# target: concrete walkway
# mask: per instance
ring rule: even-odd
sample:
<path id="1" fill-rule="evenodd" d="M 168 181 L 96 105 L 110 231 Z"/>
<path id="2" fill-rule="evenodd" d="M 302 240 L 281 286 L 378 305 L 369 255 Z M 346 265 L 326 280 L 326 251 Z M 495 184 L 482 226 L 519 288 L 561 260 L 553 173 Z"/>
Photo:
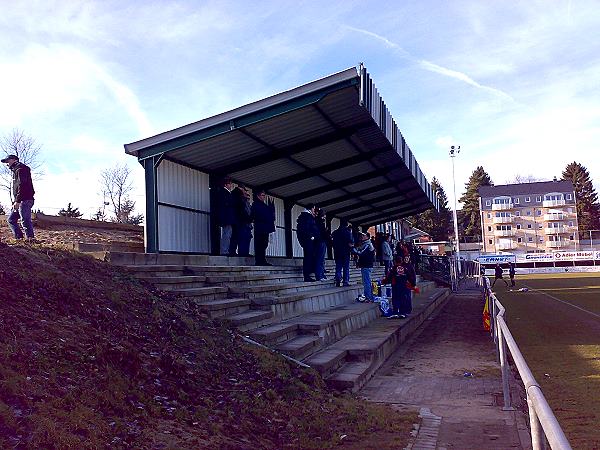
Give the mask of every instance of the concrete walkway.
<path id="1" fill-rule="evenodd" d="M 530 443 L 526 417 L 520 411 L 503 411 L 502 406 L 502 386 L 500 369 L 496 361 L 494 346 L 489 334 L 482 329 L 482 301 L 479 292 L 473 288 L 464 288 L 457 293 L 452 295 L 444 307 L 435 317 L 431 317 L 416 335 L 400 347 L 361 391 L 360 395 L 371 401 L 391 404 L 400 408 L 416 408 L 420 413 L 421 420 L 412 443 L 407 447 L 412 450 L 434 449 L 487 450 L 530 449 Z"/>

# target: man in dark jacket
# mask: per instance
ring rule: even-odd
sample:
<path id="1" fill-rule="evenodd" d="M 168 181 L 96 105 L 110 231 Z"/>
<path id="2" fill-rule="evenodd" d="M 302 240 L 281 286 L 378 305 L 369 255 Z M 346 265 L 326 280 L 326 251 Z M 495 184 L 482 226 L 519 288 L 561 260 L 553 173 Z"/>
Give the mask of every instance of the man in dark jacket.
<path id="1" fill-rule="evenodd" d="M 230 177 L 224 177 L 221 187 L 219 187 L 215 196 L 216 200 L 213 210 L 216 214 L 217 220 L 217 225 L 221 228 L 220 255 L 226 255 L 230 254 L 230 247 L 233 229 L 233 225 L 235 222 L 235 214 L 232 191 L 233 189 L 233 183 Z"/>
<path id="2" fill-rule="evenodd" d="M 339 287 L 342 281 L 344 286 L 349 286 L 349 276 L 350 256 L 354 241 L 351 230 L 348 228 L 348 224 L 345 219 L 341 219 L 339 227 L 332 233 L 333 246 L 335 265 L 335 284 Z"/>
<path id="3" fill-rule="evenodd" d="M 251 213 L 254 224 L 254 234 L 255 264 L 258 266 L 271 266 L 266 260 L 266 252 L 269 242 L 269 234 L 275 232 L 275 209 L 272 202 L 267 203 L 266 198 L 266 194 L 264 190 L 259 190 L 255 192 L 255 197 L 251 209 Z"/>
<path id="4" fill-rule="evenodd" d="M 20 217 L 24 229 L 27 240 L 34 240 L 34 234 L 31 216 L 31 212 L 34 202 L 34 194 L 35 192 L 33 187 L 30 168 L 24 164 L 20 162 L 18 156 L 14 155 L 8 155 L 0 161 L 5 164 L 12 172 L 12 187 L 13 201 L 11 213 L 8 217 L 7 221 L 14 235 L 15 239 L 23 239 L 24 236 L 18 221 Z"/>
<path id="5" fill-rule="evenodd" d="M 315 242 L 319 234 L 319 230 L 315 222 L 316 209 L 316 205 L 309 205 L 299 216 L 297 220 L 297 229 L 296 229 L 298 241 L 302 247 L 304 255 L 303 260 L 303 273 L 305 281 L 315 281 L 315 279 L 310 276 L 315 272 L 315 261 L 316 253 Z"/>
<path id="6" fill-rule="evenodd" d="M 504 280 L 505 285 L 508 286 L 508 282 L 503 278 L 503 270 L 501 266 L 497 263 L 495 267 L 495 276 L 494 281 L 492 285 L 493 288 L 495 284 L 498 279 L 501 279 L 503 282 Z"/>
<path id="7" fill-rule="evenodd" d="M 244 185 L 239 184 L 232 192 L 235 219 L 232 228 L 232 238 L 229 249 L 229 254 L 232 255 L 236 254 L 240 256 L 249 256 L 250 243 L 252 238 L 252 222 L 250 198 L 250 192 Z"/>
<path id="8" fill-rule="evenodd" d="M 360 235 L 360 241 L 354 250 L 357 255 L 358 253 L 358 266 L 361 270 L 364 291 L 364 295 L 367 301 L 373 301 L 374 299 L 373 291 L 371 281 L 371 275 L 373 268 L 375 257 L 375 249 L 368 233 Z"/>

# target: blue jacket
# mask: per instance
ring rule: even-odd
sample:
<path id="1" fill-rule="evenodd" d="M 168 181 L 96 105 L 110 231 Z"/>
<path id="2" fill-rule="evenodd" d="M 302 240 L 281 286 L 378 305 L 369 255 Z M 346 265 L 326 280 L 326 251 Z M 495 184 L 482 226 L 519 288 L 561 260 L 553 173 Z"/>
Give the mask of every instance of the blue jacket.
<path id="1" fill-rule="evenodd" d="M 267 204 L 259 199 L 255 199 L 252 205 L 251 212 L 254 223 L 254 227 L 255 233 L 259 233 L 266 234 L 275 232 L 275 209 L 272 203 Z"/>
<path id="2" fill-rule="evenodd" d="M 301 246 L 305 247 L 316 240 L 320 233 L 313 215 L 307 211 L 303 211 L 299 216 L 297 220 L 297 238 Z"/>
<path id="3" fill-rule="evenodd" d="M 332 233 L 334 256 L 334 260 L 344 260 L 349 258 L 352 248 L 354 242 L 351 230 L 347 227 L 340 227 Z"/>

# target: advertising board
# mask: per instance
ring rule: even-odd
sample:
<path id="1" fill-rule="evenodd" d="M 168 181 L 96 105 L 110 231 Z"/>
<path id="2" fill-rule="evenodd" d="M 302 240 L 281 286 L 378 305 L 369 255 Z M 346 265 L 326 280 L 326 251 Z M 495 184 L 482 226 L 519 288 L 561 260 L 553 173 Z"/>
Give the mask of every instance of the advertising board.
<path id="1" fill-rule="evenodd" d="M 516 256 L 511 254 L 500 254 L 498 255 L 485 255 L 479 256 L 476 260 L 483 264 L 487 264 L 506 263 L 511 262 L 516 263 Z"/>

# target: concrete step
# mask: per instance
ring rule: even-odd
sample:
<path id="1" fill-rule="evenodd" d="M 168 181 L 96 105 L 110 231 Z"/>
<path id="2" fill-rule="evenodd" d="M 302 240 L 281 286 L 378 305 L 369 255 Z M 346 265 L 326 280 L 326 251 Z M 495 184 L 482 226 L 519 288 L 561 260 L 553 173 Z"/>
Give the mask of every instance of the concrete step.
<path id="1" fill-rule="evenodd" d="M 272 322 L 273 314 L 271 311 L 254 310 L 250 310 L 239 313 L 224 317 L 224 318 L 230 325 L 235 327 L 240 331 L 244 332 L 250 329 L 257 328 Z"/>
<path id="2" fill-rule="evenodd" d="M 367 326 L 359 329 L 305 360 L 306 363 L 312 366 L 324 376 L 328 385 L 336 389 L 356 391 L 362 387 L 393 352 L 403 342 L 438 308 L 444 304 L 450 292 L 445 288 L 438 288 L 427 293 L 417 295 L 413 300 L 413 313 L 406 319 L 388 319 L 381 317 L 373 321 Z"/>
<path id="3" fill-rule="evenodd" d="M 206 277 L 202 276 L 144 276 L 135 277 L 141 280 L 153 284 L 159 289 L 164 290 L 172 290 L 190 288 L 204 287 L 205 285 Z"/>
<path id="4" fill-rule="evenodd" d="M 230 293 L 237 296 L 242 296 L 253 299 L 268 296 L 276 296 L 290 294 L 307 291 L 312 291 L 321 289 L 325 283 L 321 282 L 308 282 L 302 281 L 300 282 L 290 283 L 260 284 L 248 286 L 233 286 L 229 288 Z"/>
<path id="5" fill-rule="evenodd" d="M 301 273 L 263 273 L 257 274 L 241 272 L 234 274 L 215 274 L 211 272 L 206 274 L 206 283 L 214 285 L 219 285 L 231 287 L 234 286 L 251 286 L 272 283 L 290 283 L 301 282 L 303 281 L 303 277 Z"/>
<path id="6" fill-rule="evenodd" d="M 250 307 L 250 300 L 242 298 L 226 298 L 220 299 L 206 301 L 194 302 L 198 305 L 200 310 L 212 318 L 222 318 L 249 311 Z"/>
<path id="7" fill-rule="evenodd" d="M 204 287 L 188 288 L 180 289 L 176 289 L 171 291 L 179 295 L 201 301 L 206 301 L 219 299 L 223 299 L 227 297 L 228 289 L 229 288 L 217 286 L 208 286 Z"/>
<path id="8" fill-rule="evenodd" d="M 323 345 L 323 339 L 317 335 L 300 335 L 280 344 L 276 345 L 275 349 L 296 359 L 302 359 L 320 349 Z"/>
<path id="9" fill-rule="evenodd" d="M 283 295 L 267 297 L 258 297 L 252 299 L 253 307 L 260 309 L 271 310 L 278 320 L 284 320 L 310 313 L 325 310 L 334 307 L 355 302 L 356 298 L 362 290 L 362 286 L 337 287 L 325 286 L 320 286 L 321 289 L 312 290 Z"/>

